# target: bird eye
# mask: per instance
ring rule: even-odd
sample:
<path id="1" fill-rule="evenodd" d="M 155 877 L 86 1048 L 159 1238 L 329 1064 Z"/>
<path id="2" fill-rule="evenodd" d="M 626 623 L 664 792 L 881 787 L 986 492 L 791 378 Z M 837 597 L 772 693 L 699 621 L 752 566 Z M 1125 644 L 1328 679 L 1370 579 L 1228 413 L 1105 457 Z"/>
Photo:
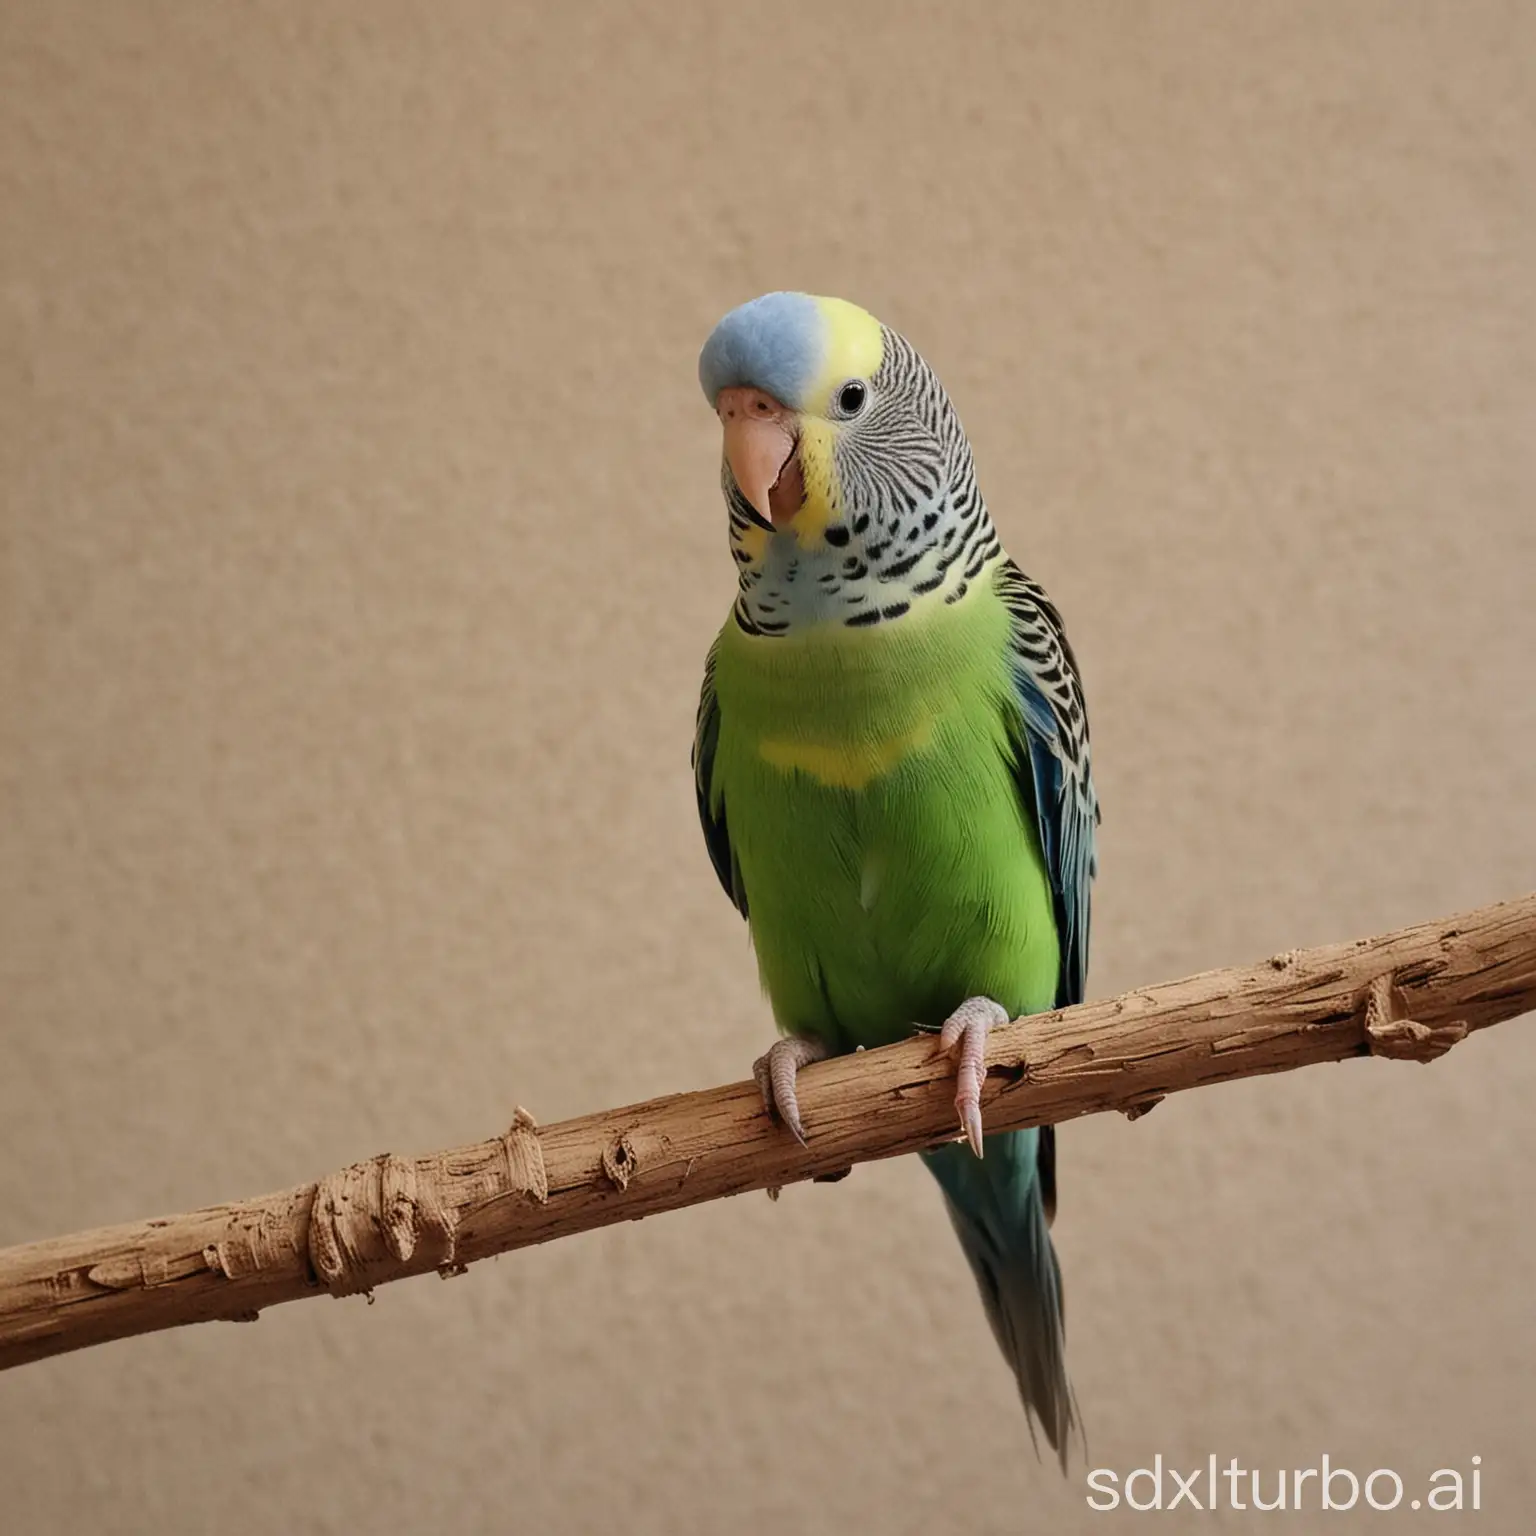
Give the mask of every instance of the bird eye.
<path id="1" fill-rule="evenodd" d="M 836 398 L 839 412 L 846 416 L 856 415 L 863 407 L 867 397 L 867 387 L 861 380 L 850 380 L 841 387 Z"/>

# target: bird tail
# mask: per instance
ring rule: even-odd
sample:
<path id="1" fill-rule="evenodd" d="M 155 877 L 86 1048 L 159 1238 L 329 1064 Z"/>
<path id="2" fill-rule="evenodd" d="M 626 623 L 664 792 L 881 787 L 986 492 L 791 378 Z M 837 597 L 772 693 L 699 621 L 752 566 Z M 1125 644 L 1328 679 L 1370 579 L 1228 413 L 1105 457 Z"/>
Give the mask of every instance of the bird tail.
<path id="1" fill-rule="evenodd" d="M 923 1159 L 942 1187 L 949 1216 L 977 1282 L 992 1331 L 1015 1376 L 1033 1436 L 1036 1418 L 1066 1471 L 1069 1437 L 1077 1418 L 1065 1368 L 1061 1273 L 1048 1228 L 1054 1209 L 1054 1145 L 1050 1127 L 1001 1133 L 984 1139 L 985 1158 L 978 1160 L 963 1141 L 922 1153 Z"/>

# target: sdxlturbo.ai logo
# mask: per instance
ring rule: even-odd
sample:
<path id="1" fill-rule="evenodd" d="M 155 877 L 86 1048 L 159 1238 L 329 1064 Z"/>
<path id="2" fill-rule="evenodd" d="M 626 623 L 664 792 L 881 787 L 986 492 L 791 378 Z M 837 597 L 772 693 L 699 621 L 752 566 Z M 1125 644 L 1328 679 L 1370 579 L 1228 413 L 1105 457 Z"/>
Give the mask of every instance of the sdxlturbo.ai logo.
<path id="1" fill-rule="evenodd" d="M 1240 1511 L 1350 1510 L 1361 1503 L 1379 1512 L 1402 1507 L 1406 1494 L 1405 1480 L 1392 1468 L 1378 1468 L 1362 1476 L 1322 1455 L 1320 1467 L 1259 1469 L 1243 1468 L 1235 1457 L 1219 1471 L 1217 1455 L 1210 1454 L 1207 1465 L 1185 1473 L 1167 1464 L 1159 1452 L 1150 1467 L 1136 1468 L 1121 1479 L 1115 1470 L 1100 1467 L 1087 1474 L 1087 1506 L 1096 1511 L 1111 1511 L 1123 1505 L 1138 1512 L 1186 1509 L 1203 1511 L 1224 1508 Z M 1406 1508 L 1444 1511 L 1480 1508 L 1480 1456 L 1472 1456 L 1468 1476 L 1449 1466 L 1433 1472 L 1422 1495 L 1409 1498 Z"/>

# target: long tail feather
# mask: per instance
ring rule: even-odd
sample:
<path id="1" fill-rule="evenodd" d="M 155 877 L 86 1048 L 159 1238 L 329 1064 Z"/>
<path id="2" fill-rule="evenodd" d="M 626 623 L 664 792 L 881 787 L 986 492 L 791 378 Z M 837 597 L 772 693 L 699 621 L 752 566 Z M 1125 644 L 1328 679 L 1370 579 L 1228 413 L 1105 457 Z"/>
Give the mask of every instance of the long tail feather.
<path id="1" fill-rule="evenodd" d="M 997 1343 L 1014 1372 L 1033 1435 L 1036 1419 L 1066 1471 L 1069 1439 L 1076 1420 L 1072 1395 L 1065 1371 L 1061 1274 L 1050 1236 L 1046 1197 L 1040 1173 L 1040 1131 L 1024 1130 L 986 1137 L 984 1158 L 979 1160 L 960 1142 L 923 1154 L 923 1159 L 943 1189 L 947 1210 L 975 1278 Z"/>

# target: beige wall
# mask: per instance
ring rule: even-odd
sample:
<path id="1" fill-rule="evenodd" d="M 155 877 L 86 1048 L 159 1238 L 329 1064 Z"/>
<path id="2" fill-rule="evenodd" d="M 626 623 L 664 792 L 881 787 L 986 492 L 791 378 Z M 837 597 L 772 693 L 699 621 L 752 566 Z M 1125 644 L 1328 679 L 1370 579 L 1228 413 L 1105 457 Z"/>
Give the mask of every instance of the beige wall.
<path id="1" fill-rule="evenodd" d="M 1536 886 L 1536 74 L 1536 9 L 1516 3 L 1002 4 L 955 12 L 862 2 L 720 7 L 11 3 L 0 14 L 3 229 L 0 470 L 0 1243 L 282 1187 L 380 1149 L 419 1150 L 496 1131 L 519 1101 L 545 1119 L 739 1077 L 770 1033 L 741 926 L 715 886 L 695 827 L 687 758 L 700 659 L 730 597 L 712 420 L 693 383 L 697 346 L 723 309 L 770 286 L 845 293 L 907 331 L 941 370 L 966 420 L 1005 540 L 1064 606 L 1090 687 L 1105 817 L 1092 984 L 1096 993 L 1466 907 Z M 1081 1484 L 1038 1464 L 932 1187 L 910 1159 L 828 1187 L 720 1203 L 352 1301 L 120 1344 L 0 1377 L 0 1529 L 177 1532 L 1096 1530 Z M 1063 1133 L 1062 1220 L 1074 1373 L 1098 1464 L 1128 1470 L 1150 1458 L 1397 1467 L 1412 1479 L 1483 1456 L 1484 1532 L 1529 1530 L 1536 1497 L 1532 1203 L 1536 1030 L 1511 1024 L 1430 1070 L 1361 1063 L 1196 1094 L 1135 1125 L 1103 1118 Z"/>

